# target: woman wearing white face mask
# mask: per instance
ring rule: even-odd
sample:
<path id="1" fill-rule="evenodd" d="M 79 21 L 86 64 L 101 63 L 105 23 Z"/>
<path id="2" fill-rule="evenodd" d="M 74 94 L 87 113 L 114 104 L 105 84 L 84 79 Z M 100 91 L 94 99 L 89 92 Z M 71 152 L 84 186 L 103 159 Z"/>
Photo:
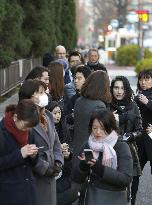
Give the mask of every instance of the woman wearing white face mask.
<path id="1" fill-rule="evenodd" d="M 46 87 L 44 83 L 40 81 L 34 80 L 26 80 L 23 84 L 19 91 L 19 100 L 26 99 L 28 98 L 33 100 L 34 103 L 38 105 L 39 109 L 40 119 L 40 123 L 35 127 L 31 131 L 29 141 L 31 144 L 35 143 L 37 147 L 42 147 L 39 149 L 38 162 L 34 168 L 33 172 L 36 178 L 37 186 L 37 193 L 39 197 L 38 200 L 38 205 L 56 205 L 56 184 L 55 177 L 60 173 L 63 162 L 63 158 L 61 149 L 61 145 L 59 141 L 57 133 L 54 126 L 53 117 L 51 113 L 44 108 L 48 103 L 48 98 L 45 92 Z"/>

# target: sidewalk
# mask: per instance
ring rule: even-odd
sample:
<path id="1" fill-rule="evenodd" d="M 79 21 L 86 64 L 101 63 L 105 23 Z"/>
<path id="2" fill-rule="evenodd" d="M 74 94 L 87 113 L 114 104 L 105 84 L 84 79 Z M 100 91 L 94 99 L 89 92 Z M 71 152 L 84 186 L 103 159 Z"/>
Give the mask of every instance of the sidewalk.
<path id="1" fill-rule="evenodd" d="M 133 77 L 137 75 L 135 71 L 134 70 L 135 68 L 134 67 L 124 66 L 119 66 L 112 64 L 107 64 L 106 67 L 108 72 L 110 76 L 123 75 L 127 77 L 128 76 L 129 76 Z"/>
<path id="2" fill-rule="evenodd" d="M 135 67 L 131 66 L 118 66 L 114 64 L 108 64 L 106 65 L 105 65 L 108 70 L 121 70 L 134 71 Z"/>

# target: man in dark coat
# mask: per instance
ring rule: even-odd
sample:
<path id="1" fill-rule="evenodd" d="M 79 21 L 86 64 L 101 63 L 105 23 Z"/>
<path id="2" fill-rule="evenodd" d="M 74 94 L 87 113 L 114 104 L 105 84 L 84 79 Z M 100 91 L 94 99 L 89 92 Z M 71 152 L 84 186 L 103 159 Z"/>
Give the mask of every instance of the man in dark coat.
<path id="1" fill-rule="evenodd" d="M 99 63 L 99 53 L 97 49 L 93 48 L 91 48 L 88 52 L 88 60 L 89 58 L 87 65 L 88 66 L 89 66 L 92 71 L 101 70 L 105 71 L 106 73 L 107 71 L 107 70 L 105 66 L 103 64 Z"/>

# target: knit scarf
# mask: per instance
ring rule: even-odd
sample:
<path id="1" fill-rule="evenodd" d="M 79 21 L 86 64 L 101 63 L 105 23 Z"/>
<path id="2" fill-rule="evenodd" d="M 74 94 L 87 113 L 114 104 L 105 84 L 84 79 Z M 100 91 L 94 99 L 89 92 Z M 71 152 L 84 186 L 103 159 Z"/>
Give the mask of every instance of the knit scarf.
<path id="1" fill-rule="evenodd" d="M 99 152 L 103 152 L 103 154 L 102 165 L 110 167 L 114 169 L 117 169 L 117 156 L 115 150 L 113 148 L 116 143 L 118 139 L 118 136 L 116 132 L 114 131 L 113 131 L 104 139 L 98 139 L 93 136 L 92 133 L 89 137 L 88 143 L 90 148 L 91 149 L 93 150 L 94 158 L 97 159 L 98 159 L 99 155 Z"/>
<path id="2" fill-rule="evenodd" d="M 12 112 L 6 112 L 5 114 L 4 121 L 4 125 L 8 132 L 12 134 L 11 135 L 17 142 L 20 147 L 21 147 L 25 146 L 28 142 L 28 131 L 24 131 L 20 130 L 17 128 L 13 119 L 13 115 Z"/>

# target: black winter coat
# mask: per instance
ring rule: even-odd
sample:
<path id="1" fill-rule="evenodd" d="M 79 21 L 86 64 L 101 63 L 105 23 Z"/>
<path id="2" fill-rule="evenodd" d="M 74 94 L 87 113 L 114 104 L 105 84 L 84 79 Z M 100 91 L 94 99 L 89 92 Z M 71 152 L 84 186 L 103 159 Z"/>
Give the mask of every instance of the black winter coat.
<path id="1" fill-rule="evenodd" d="M 88 138 L 89 134 L 88 128 L 90 119 L 90 117 L 93 111 L 98 110 L 106 110 L 106 106 L 105 103 L 100 100 L 92 100 L 82 96 L 78 98 L 75 104 L 74 111 L 74 135 L 73 144 L 73 148 L 74 158 L 79 152 L 81 147 L 85 142 Z"/>
<path id="2" fill-rule="evenodd" d="M 136 176 L 141 175 L 141 171 L 139 159 L 138 154 L 138 149 L 136 143 L 136 138 L 141 137 L 142 131 L 142 122 L 140 114 L 139 109 L 136 104 L 136 103 L 131 101 L 125 104 L 125 106 L 119 106 L 121 105 L 117 101 L 111 103 L 110 108 L 112 112 L 116 110 L 117 110 L 117 114 L 119 115 L 119 131 L 121 136 L 123 136 L 125 134 L 130 137 L 129 138 L 127 141 L 131 151 L 133 159 L 133 176 Z"/>
<path id="3" fill-rule="evenodd" d="M 35 165 L 36 162 L 37 161 L 29 158 L 23 159 L 20 149 L 16 141 L 11 135 L 5 128 L 2 120 L 0 123 L 0 204 L 3 205 L 35 205 L 37 204 L 35 190 L 36 190 L 35 183 L 30 166 Z"/>
<path id="4" fill-rule="evenodd" d="M 142 120 L 142 124 L 144 129 L 147 128 L 148 124 L 148 123 L 152 124 L 152 88 L 144 91 L 140 91 L 140 95 L 141 94 L 145 95 L 148 99 L 149 100 L 147 105 L 145 105 L 139 101 L 138 96 L 138 94 L 135 98 L 135 100 L 139 108 L 141 114 Z"/>
<path id="5" fill-rule="evenodd" d="M 89 63 L 88 61 L 87 66 L 92 70 L 90 71 L 94 71 L 101 70 L 107 72 L 107 71 L 106 67 L 102 64 L 98 62 L 98 63 L 94 65 L 90 64 Z"/>
<path id="6" fill-rule="evenodd" d="M 132 171 L 133 165 L 132 158 L 129 147 L 128 147 L 127 143 L 118 140 L 114 147 L 114 149 L 116 152 L 117 156 L 117 160 L 118 166 L 117 170 L 111 168 L 106 166 L 103 166 L 101 161 L 99 160 L 97 165 L 94 169 L 95 164 L 91 169 L 92 169 L 90 176 L 90 181 L 97 187 L 105 190 L 116 191 L 121 191 L 126 190 L 126 187 L 130 184 L 132 177 Z M 76 164 L 78 164 L 78 165 L 73 172 L 73 174 L 72 178 L 74 182 L 79 183 L 84 183 L 89 172 L 88 171 L 82 171 L 79 166 L 80 162 Z M 82 148 L 89 148 L 89 146 L 87 142 L 86 145 Z"/>
<path id="7" fill-rule="evenodd" d="M 144 91 L 140 91 L 140 95 L 141 94 L 145 95 L 148 99 L 148 103 L 149 104 L 145 105 L 139 101 L 138 96 L 138 94 L 135 98 L 135 100 L 140 110 L 141 115 L 142 119 L 142 124 L 144 131 L 147 127 L 149 122 L 151 125 L 152 123 L 152 88 Z M 137 139 L 137 144 L 140 151 L 140 158 L 146 158 L 147 161 L 151 161 L 152 159 L 152 141 L 149 136 L 148 136 L 146 132 L 145 132 L 142 137 L 142 138 Z M 146 153 L 146 157 L 145 155 Z"/>

